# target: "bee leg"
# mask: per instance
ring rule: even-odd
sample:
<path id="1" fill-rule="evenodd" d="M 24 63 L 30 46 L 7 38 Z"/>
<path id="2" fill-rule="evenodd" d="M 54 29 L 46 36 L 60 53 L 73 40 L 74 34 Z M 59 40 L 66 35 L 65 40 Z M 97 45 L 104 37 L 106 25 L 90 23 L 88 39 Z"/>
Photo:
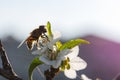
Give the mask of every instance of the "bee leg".
<path id="1" fill-rule="evenodd" d="M 37 39 L 36 45 L 37 49 L 41 49 L 40 46 L 39 41 Z"/>
<path id="2" fill-rule="evenodd" d="M 43 47 L 44 47 L 42 43 L 40 41 L 40 46 Z"/>
<path id="3" fill-rule="evenodd" d="M 47 41 L 50 41 L 47 35 L 43 33 L 44 34 L 40 37 L 46 38 Z"/>

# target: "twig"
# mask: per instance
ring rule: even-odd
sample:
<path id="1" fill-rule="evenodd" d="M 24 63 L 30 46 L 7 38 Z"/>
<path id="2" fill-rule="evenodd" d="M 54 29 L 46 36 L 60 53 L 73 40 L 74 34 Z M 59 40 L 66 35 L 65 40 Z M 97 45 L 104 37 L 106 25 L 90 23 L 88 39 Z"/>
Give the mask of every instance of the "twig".
<path id="1" fill-rule="evenodd" d="M 53 79 L 57 74 L 59 72 L 59 68 L 55 69 L 56 68 L 51 67 L 49 71 L 49 69 L 44 72 L 44 74 L 46 78 L 46 80 L 53 80 Z"/>
<path id="2" fill-rule="evenodd" d="M 22 80 L 22 79 L 18 77 L 18 76 L 14 71 L 11 65 L 6 53 L 2 45 L 1 40 L 0 41 L 0 53 L 2 64 L 2 68 L 0 68 L 0 75 L 1 75 L 7 79 L 10 80 Z"/>

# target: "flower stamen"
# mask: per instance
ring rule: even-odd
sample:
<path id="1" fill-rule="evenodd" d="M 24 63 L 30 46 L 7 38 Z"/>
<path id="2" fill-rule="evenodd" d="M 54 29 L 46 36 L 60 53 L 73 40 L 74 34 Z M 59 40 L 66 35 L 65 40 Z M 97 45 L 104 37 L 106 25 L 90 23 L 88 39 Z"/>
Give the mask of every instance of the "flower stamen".
<path id="1" fill-rule="evenodd" d="M 70 63 L 69 65 L 70 60 L 68 56 L 67 59 L 61 62 L 61 70 L 65 71 L 64 70 L 66 69 L 69 70 L 70 68 Z"/>

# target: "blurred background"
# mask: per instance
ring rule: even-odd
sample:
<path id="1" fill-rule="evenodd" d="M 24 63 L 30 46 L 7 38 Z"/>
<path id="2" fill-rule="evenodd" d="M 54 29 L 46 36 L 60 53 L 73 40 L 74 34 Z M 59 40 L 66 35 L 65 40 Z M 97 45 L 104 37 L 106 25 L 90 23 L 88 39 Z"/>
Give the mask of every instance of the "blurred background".
<path id="1" fill-rule="evenodd" d="M 117 76 L 115 75 L 118 75 L 120 71 L 120 62 L 119 64 L 120 58 L 120 4 L 120 0 L 58 0 L 7 0 L 0 0 L 0 37 L 7 52 L 10 60 L 15 70 L 24 80 L 28 79 L 27 69 L 29 64 L 33 58 L 34 56 L 30 54 L 28 53 L 30 53 L 24 45 L 21 48 L 17 49 L 17 47 L 22 40 L 29 36 L 29 33 L 40 25 L 45 24 L 46 24 L 49 20 L 52 26 L 52 30 L 56 31 L 60 31 L 62 34 L 61 40 L 65 41 L 71 39 L 78 38 L 82 38 L 87 40 L 91 42 L 91 44 L 87 45 L 81 45 L 80 48 L 80 57 L 84 59 L 88 64 L 88 67 L 84 70 L 78 72 L 79 76 L 83 73 L 94 80 L 96 78 L 100 78 L 103 80 L 111 80 Z M 60 76 L 56 76 L 56 80 L 60 80 L 63 78 L 66 80 L 68 80 L 61 72 Z M 39 72 L 35 71 L 34 80 L 38 80 L 41 78 L 38 73 Z M 4 78 L 0 77 L 0 80 L 5 80 Z M 79 78 L 75 79 L 79 80 Z"/>

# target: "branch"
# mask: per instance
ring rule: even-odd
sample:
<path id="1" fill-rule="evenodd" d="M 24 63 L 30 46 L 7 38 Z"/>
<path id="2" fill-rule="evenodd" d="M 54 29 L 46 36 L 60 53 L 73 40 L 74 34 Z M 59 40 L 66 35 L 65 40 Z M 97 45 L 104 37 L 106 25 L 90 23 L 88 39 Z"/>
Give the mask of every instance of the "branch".
<path id="1" fill-rule="evenodd" d="M 1 40 L 0 41 L 0 53 L 2 64 L 2 68 L 0 68 L 0 75 L 1 75 L 9 80 L 22 80 L 22 79 L 18 77 L 18 76 L 14 71 L 11 65 L 6 53 L 2 45 Z"/>
<path id="2" fill-rule="evenodd" d="M 49 69 L 44 72 L 44 74 L 46 78 L 46 80 L 53 80 L 53 79 L 59 72 L 59 68 L 55 69 L 56 68 L 51 67 L 49 71 Z"/>

